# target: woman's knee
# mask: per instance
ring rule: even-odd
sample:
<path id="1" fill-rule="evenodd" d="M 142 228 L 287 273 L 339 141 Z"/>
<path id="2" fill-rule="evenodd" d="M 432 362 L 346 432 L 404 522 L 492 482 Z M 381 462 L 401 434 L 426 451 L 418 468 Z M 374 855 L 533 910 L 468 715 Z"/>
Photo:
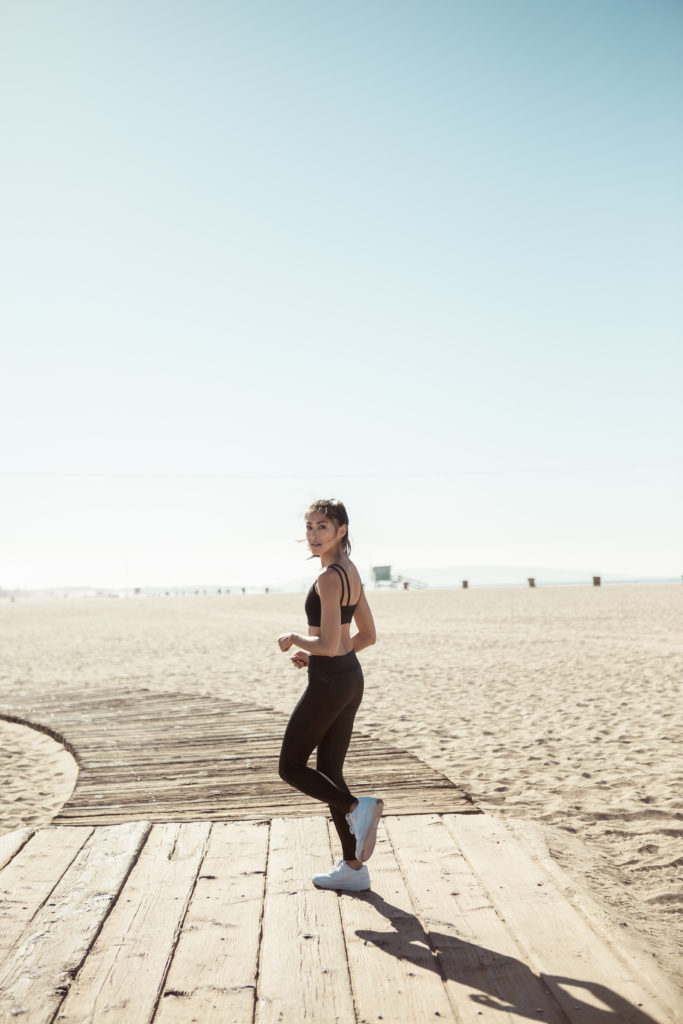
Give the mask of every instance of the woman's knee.
<path id="1" fill-rule="evenodd" d="M 286 783 L 289 783 L 291 776 L 291 764 L 287 757 L 282 752 L 279 761 L 279 765 L 278 770 L 280 779 Z"/>
<path id="2" fill-rule="evenodd" d="M 294 756 L 283 748 L 280 755 L 279 764 L 279 777 L 286 783 L 292 785 L 298 769 L 305 768 L 307 763 L 308 758 L 301 759 Z"/>

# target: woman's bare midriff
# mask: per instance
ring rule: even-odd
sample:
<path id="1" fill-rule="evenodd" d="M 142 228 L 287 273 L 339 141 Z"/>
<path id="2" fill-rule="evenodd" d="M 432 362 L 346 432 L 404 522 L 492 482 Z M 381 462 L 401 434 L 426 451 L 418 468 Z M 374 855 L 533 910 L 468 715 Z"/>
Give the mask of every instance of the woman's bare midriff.
<path id="1" fill-rule="evenodd" d="M 332 657 L 337 657 L 350 653 L 354 648 L 350 636 L 350 624 L 343 623 L 341 626 L 340 646 Z M 321 633 L 321 629 L 317 627 L 308 626 L 308 635 L 312 637 L 320 637 Z"/>

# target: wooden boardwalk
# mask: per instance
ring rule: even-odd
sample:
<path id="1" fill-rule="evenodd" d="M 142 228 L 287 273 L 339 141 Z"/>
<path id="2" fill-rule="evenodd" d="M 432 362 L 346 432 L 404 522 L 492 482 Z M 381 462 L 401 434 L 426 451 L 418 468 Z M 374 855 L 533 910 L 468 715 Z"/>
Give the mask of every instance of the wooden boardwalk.
<path id="1" fill-rule="evenodd" d="M 672 1024 L 680 1018 L 671 1004 L 670 988 L 656 973 L 611 946 L 579 908 L 567 900 L 557 882 L 502 823 L 486 815 L 389 816 L 382 822 L 377 848 L 370 863 L 373 891 L 353 896 L 315 890 L 309 876 L 332 862 L 329 825 L 325 817 L 157 824 L 138 822 L 112 826 L 51 826 L 32 834 L 26 829 L 0 837 L 0 895 L 3 905 L 0 939 L 0 1021 L 30 1024 L 102 1022 L 121 1024 L 300 1024 L 305 1021 L 317 1024 L 418 1024 L 436 1020 L 460 1024 L 515 1024 L 527 1020 L 559 1024 Z"/>
<path id="2" fill-rule="evenodd" d="M 79 773 L 76 788 L 54 822 L 84 825 L 121 823 L 142 819 L 158 822 L 311 816 L 312 800 L 281 782 L 277 769 L 279 751 L 288 716 L 268 708 L 201 695 L 118 689 L 93 693 L 65 692 L 26 695 L 0 701 L 0 717 L 29 723 L 51 734 L 66 746 L 78 761 Z M 443 775 L 410 754 L 358 733 L 354 735 L 347 758 L 346 779 L 352 790 L 380 793 L 393 813 L 448 812 L 479 813 L 469 797 Z"/>
<path id="3" fill-rule="evenodd" d="M 387 811 L 371 863 L 372 891 L 355 895 L 317 891 L 309 879 L 339 857 L 337 835 L 317 804 L 285 787 L 276 776 L 276 760 L 286 717 L 251 705 L 191 695 L 120 691 L 96 694 L 23 695 L 0 705 L 0 715 L 36 726 L 65 741 L 80 763 L 75 792 L 50 827 L 0 835 L 0 1022 L 31 1024 L 369 1024 L 378 1020 L 396 1024 L 544 1021 L 550 1024 L 672 1024 L 683 1019 L 673 985 L 637 954 L 616 947 L 596 916 L 572 899 L 559 871 L 496 819 L 483 815 L 453 783 L 412 756 L 359 735 L 349 753 L 349 784 L 382 793 Z"/>

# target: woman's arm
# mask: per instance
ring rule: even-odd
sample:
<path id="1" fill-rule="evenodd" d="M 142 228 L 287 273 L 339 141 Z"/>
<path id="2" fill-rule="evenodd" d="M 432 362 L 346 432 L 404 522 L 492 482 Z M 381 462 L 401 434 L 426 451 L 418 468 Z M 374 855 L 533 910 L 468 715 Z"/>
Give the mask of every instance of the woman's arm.
<path id="1" fill-rule="evenodd" d="M 311 654 L 326 656 L 335 656 L 339 648 L 341 637 L 341 612 L 340 608 L 341 582 L 336 572 L 329 573 L 324 571 L 318 577 L 317 584 L 321 602 L 321 623 L 319 636 L 306 636 L 296 633 L 287 633 L 280 636 L 278 642 L 281 650 L 286 651 L 294 644 Z"/>
<path id="2" fill-rule="evenodd" d="M 376 633 L 374 621 L 364 590 L 362 590 L 360 599 L 356 608 L 354 615 L 354 621 L 359 631 L 351 637 L 353 649 L 356 653 L 372 645 L 376 642 Z"/>

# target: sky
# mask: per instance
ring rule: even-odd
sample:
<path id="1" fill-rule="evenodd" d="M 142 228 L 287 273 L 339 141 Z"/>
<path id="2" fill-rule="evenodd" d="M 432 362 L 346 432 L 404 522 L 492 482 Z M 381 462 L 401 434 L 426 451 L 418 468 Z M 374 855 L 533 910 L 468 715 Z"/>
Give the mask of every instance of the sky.
<path id="1" fill-rule="evenodd" d="M 683 572 L 683 131 L 683 6 L 676 0 L 455 0 L 347 2 L 191 0 L 4 0 L 0 5 L 0 111 L 4 131 L 0 174 L 0 509 L 0 587 L 267 584 L 312 575 L 300 537 L 307 502 L 332 495 L 347 502 L 358 566 L 536 565 L 609 573 L 675 576 Z"/>

